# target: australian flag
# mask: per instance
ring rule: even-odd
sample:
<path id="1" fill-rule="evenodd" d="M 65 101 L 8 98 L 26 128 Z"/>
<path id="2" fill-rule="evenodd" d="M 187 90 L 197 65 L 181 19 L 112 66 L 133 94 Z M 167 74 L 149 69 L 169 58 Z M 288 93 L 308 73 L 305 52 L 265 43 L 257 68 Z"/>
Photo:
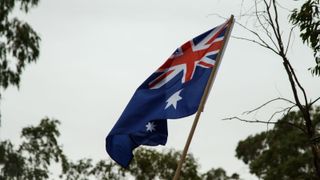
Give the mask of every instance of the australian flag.
<path id="1" fill-rule="evenodd" d="M 162 66 L 155 71 L 147 80 L 140 85 L 136 91 L 122 114 L 106 138 L 106 150 L 112 159 L 122 166 L 127 168 L 133 157 L 132 151 L 140 145 L 146 145 L 153 146 L 166 144 L 168 134 L 167 127 L 167 119 L 175 119 L 185 117 L 194 114 L 198 109 L 200 101 L 212 70 L 215 65 L 217 56 L 223 45 L 224 37 L 227 27 L 231 24 L 230 20 L 202 34 L 187 42 L 177 49 L 175 51 Z"/>

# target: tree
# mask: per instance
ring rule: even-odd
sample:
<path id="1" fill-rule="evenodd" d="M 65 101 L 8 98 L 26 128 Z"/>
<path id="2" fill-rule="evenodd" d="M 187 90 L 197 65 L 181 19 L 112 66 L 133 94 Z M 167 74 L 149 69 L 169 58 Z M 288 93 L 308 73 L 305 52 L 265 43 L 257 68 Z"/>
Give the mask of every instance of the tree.
<path id="1" fill-rule="evenodd" d="M 253 136 L 249 136 L 244 140 L 240 141 L 236 149 L 236 156 L 249 166 L 250 172 L 254 174 L 258 177 L 266 180 L 281 179 L 288 179 L 293 180 L 297 179 L 312 180 L 317 178 L 313 164 L 313 155 L 311 149 L 309 147 L 310 142 L 303 132 L 297 128 L 288 124 L 289 122 L 296 126 L 303 126 L 304 122 L 302 112 L 291 112 L 277 122 L 272 130 L 262 132 Z M 318 107 L 314 110 L 312 110 L 312 118 L 314 123 L 319 127 L 320 123 L 320 107 Z M 317 134 L 319 134 L 319 129 L 317 129 Z"/>
<path id="2" fill-rule="evenodd" d="M 248 17 L 246 22 L 253 22 L 253 27 L 250 28 L 238 22 L 239 25 L 250 32 L 255 37 L 254 39 L 239 37 L 234 37 L 236 38 L 252 42 L 274 53 L 282 63 L 290 85 L 293 100 L 289 97 L 280 97 L 270 100 L 258 107 L 244 113 L 247 115 L 260 110 L 272 103 L 278 101 L 282 101 L 288 103 L 289 105 L 281 110 L 275 112 L 266 120 L 250 120 L 240 117 L 225 118 L 229 120 L 235 119 L 246 122 L 274 124 L 278 122 L 273 119 L 278 115 L 283 115 L 283 118 L 294 109 L 299 110 L 303 120 L 303 124 L 296 125 L 289 121 L 284 122 L 297 128 L 302 131 L 306 141 L 307 147 L 312 153 L 312 157 L 313 166 L 318 177 L 320 180 L 320 151 L 317 140 L 319 136 L 316 131 L 316 122 L 314 122 L 311 115 L 312 107 L 320 98 L 318 97 L 311 99 L 308 95 L 297 74 L 291 60 L 287 54 L 289 50 L 291 39 L 293 34 L 294 26 L 287 36 L 280 23 L 280 16 L 278 10 L 281 6 L 277 0 L 261 0 L 263 1 L 253 0 L 254 4 L 251 9 L 253 9 L 252 13 L 248 12 L 243 16 Z M 314 32 L 318 32 L 318 23 L 319 19 L 313 16 L 306 18 L 310 13 L 304 14 L 304 4 L 300 15 L 298 10 L 293 11 L 293 15 L 291 17 L 291 21 L 295 24 L 300 25 L 301 35 L 304 41 L 308 42 L 314 50 L 318 52 L 318 37 L 315 38 Z M 313 15 L 319 15 L 318 8 L 314 8 L 313 6 L 319 6 L 319 0 L 314 1 L 308 0 L 313 9 Z M 311 72 L 317 73 L 317 67 Z M 308 20 L 304 22 L 303 17 Z"/>
<path id="3" fill-rule="evenodd" d="M 8 180 L 23 179 L 37 180 L 48 179 L 51 177 L 50 167 L 53 163 L 57 163 L 61 165 L 61 173 L 59 178 L 69 180 L 78 180 L 97 179 L 106 180 L 110 179 L 115 180 L 126 179 L 130 178 L 148 180 L 157 179 L 172 179 L 181 153 L 173 150 L 169 150 L 161 152 L 155 150 L 140 148 L 135 151 L 135 157 L 128 169 L 124 169 L 111 160 L 101 160 L 95 163 L 90 159 L 83 159 L 73 162 L 66 157 L 58 141 L 60 133 L 58 129 L 59 121 L 53 119 L 43 118 L 38 126 L 31 126 L 23 129 L 21 135 L 22 143 L 16 147 L 9 141 L 0 141 L 0 179 L 10 179 Z M 185 164 L 182 169 L 181 179 L 188 179 L 192 180 L 201 179 L 209 180 L 224 179 L 239 179 L 238 175 L 234 174 L 230 178 L 222 168 L 212 169 L 202 175 L 199 171 L 199 165 L 192 155 L 188 154 Z"/>
<path id="4" fill-rule="evenodd" d="M 39 0 L 2 0 L 0 3 L 0 64 L 0 88 L 6 89 L 10 85 L 19 86 L 21 74 L 26 64 L 34 62 L 38 59 L 39 55 L 39 46 L 40 38 L 37 34 L 28 23 L 22 21 L 17 18 L 9 18 L 18 3 L 20 6 L 20 10 L 26 13 L 34 6 L 38 5 Z"/>
<path id="5" fill-rule="evenodd" d="M 299 110 L 304 123 L 296 125 L 288 121 L 286 123 L 295 127 L 302 131 L 309 149 L 312 153 L 312 158 L 313 166 L 319 179 L 320 177 L 320 151 L 317 140 L 319 136 L 316 132 L 316 124 L 312 123 L 311 115 L 312 107 L 320 98 L 318 97 L 311 99 L 308 95 L 305 89 L 295 71 L 292 61 L 287 54 L 288 53 L 294 28 L 293 26 L 287 36 L 283 30 L 283 27 L 280 23 L 279 7 L 283 7 L 279 3 L 279 1 L 273 0 L 261 0 L 263 1 L 254 0 L 252 8 L 253 12 L 248 12 L 243 16 L 247 18 L 247 22 L 252 22 L 253 26 L 250 28 L 238 22 L 239 25 L 251 33 L 255 37 L 254 39 L 239 37 L 234 37 L 236 38 L 252 42 L 274 53 L 282 63 L 288 79 L 293 96 L 293 100 L 289 97 L 280 97 L 270 100 L 258 107 L 244 113 L 248 115 L 258 111 L 262 109 L 273 102 L 280 101 L 288 103 L 288 106 L 283 108 L 284 109 L 275 112 L 266 120 L 248 120 L 247 118 L 237 117 L 225 118 L 229 120 L 235 119 L 247 122 L 273 124 L 278 123 L 273 119 L 278 115 L 282 115 L 284 116 L 294 109 Z M 300 21 L 299 17 L 306 17 L 306 15 L 302 14 L 295 15 L 294 10 L 291 21 L 304 28 L 300 29 L 302 34 L 305 34 L 304 30 L 310 27 L 314 30 L 312 23 L 307 25 L 303 24 L 306 21 Z M 315 41 L 313 33 L 308 31 L 306 34 L 306 38 L 311 44 Z M 319 1 L 307 1 L 315 3 L 312 5 L 319 5 Z M 318 15 L 317 9 L 315 14 Z M 299 19 L 295 19 L 296 16 Z M 317 45 L 314 46 L 316 49 Z M 316 19 L 316 17 L 311 17 Z"/>
<path id="6" fill-rule="evenodd" d="M 58 162 L 62 165 L 62 170 L 65 172 L 68 167 L 68 163 L 66 158 L 58 142 L 57 138 L 60 134 L 57 128 L 59 121 L 55 120 L 51 120 L 47 118 L 41 120 L 39 125 L 35 127 L 29 127 L 23 128 L 21 135 L 22 142 L 16 149 L 14 146 L 9 140 L 0 142 L 0 162 L 1 168 L 0 175 L 0 179 L 45 179 L 49 178 L 49 167 L 52 162 Z"/>
<path id="7" fill-rule="evenodd" d="M 29 9 L 33 7 L 38 5 L 39 0 L 1 0 L 0 3 L 0 102 L 1 98 L 2 91 L 11 85 L 14 86 L 19 87 L 21 77 L 20 77 L 27 63 L 28 64 L 34 62 L 38 59 L 40 47 L 39 48 L 40 38 L 36 32 L 32 28 L 29 24 L 20 20 L 16 17 L 12 18 L 10 16 L 18 4 L 22 12 L 28 13 Z M 0 123 L 1 121 L 1 111 L 0 113 Z"/>

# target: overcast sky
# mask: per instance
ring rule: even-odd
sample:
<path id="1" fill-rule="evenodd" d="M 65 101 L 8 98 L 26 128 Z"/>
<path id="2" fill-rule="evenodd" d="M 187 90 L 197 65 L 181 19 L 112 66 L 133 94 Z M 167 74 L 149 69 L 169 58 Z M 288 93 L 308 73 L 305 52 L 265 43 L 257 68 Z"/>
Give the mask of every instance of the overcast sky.
<path id="1" fill-rule="evenodd" d="M 2 118 L 0 136 L 2 140 L 8 138 L 18 143 L 21 128 L 30 125 L 37 125 L 42 117 L 56 118 L 62 122 L 60 129 L 62 134 L 60 139 L 65 151 L 69 157 L 76 160 L 87 156 L 96 160 L 109 158 L 105 150 L 105 137 L 113 126 L 138 86 L 166 60 L 177 47 L 192 38 L 224 22 L 224 20 L 211 14 L 215 13 L 228 18 L 231 14 L 240 15 L 241 1 L 227 0 L 200 0 L 196 1 L 176 0 L 68 0 L 42 1 L 37 8 L 31 10 L 30 14 L 21 16 L 42 36 L 40 60 L 36 64 L 28 65 L 22 77 L 20 90 L 9 88 L 4 92 L 1 104 Z M 266 125 L 220 120 L 226 117 L 240 115 L 243 111 L 251 109 L 273 98 L 282 97 L 293 99 L 287 78 L 279 58 L 269 51 L 247 42 L 231 38 L 227 48 L 214 85 L 201 118 L 189 151 L 198 159 L 201 165 L 201 171 L 205 171 L 212 167 L 222 167 L 229 173 L 238 172 L 244 179 L 257 179 L 248 174 L 248 167 L 235 157 L 235 149 L 238 141 L 250 135 L 267 129 Z M 293 44 L 290 49 L 289 56 L 292 60 L 310 98 L 315 99 L 320 91 L 319 78 L 313 78 L 306 69 L 312 66 L 312 52 L 301 44 L 297 33 Z M 194 116 L 186 118 L 169 121 L 169 135 L 167 145 L 157 149 L 168 148 L 182 150 Z M 273 111 L 278 110 L 284 104 L 274 104 L 266 112 L 261 111 L 255 115 L 263 120 Z M 232 35 L 243 36 L 249 35 L 235 25 Z M 285 23 L 287 15 L 281 17 Z"/>

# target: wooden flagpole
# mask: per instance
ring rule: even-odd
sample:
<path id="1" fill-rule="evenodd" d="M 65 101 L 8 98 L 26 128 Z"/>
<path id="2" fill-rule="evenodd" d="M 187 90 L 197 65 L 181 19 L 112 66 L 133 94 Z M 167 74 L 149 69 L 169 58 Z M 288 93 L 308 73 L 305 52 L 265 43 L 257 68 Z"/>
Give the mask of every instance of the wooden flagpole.
<path id="1" fill-rule="evenodd" d="M 223 40 L 222 49 L 217 56 L 216 61 L 216 65 L 212 71 L 209 78 L 198 108 L 193 124 L 190 131 L 180 160 L 174 176 L 173 180 L 177 180 L 180 178 L 180 174 L 182 166 L 184 162 L 193 136 L 201 114 L 202 111 L 203 113 L 204 106 L 208 97 L 210 91 L 216 76 L 216 74 L 220 65 L 221 60 L 225 50 L 227 44 L 230 37 L 231 31 L 233 27 L 234 21 L 234 17 L 232 14 L 229 20 L 229 25 L 227 28 L 226 33 Z"/>

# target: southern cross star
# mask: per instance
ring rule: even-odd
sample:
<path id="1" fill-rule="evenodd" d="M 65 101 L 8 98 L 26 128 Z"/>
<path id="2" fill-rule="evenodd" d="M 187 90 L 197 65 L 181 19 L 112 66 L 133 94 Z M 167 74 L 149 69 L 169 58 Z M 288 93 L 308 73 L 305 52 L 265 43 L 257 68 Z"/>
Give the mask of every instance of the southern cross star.
<path id="1" fill-rule="evenodd" d="M 152 132 L 156 130 L 155 127 L 157 126 L 153 123 L 155 122 L 148 122 L 146 125 L 146 131 L 149 132 L 149 131 Z"/>
<path id="2" fill-rule="evenodd" d="M 167 104 L 165 108 L 166 109 L 172 105 L 176 110 L 177 104 L 177 102 L 183 98 L 180 96 L 180 94 L 182 90 L 182 89 L 176 92 L 167 99 Z"/>

